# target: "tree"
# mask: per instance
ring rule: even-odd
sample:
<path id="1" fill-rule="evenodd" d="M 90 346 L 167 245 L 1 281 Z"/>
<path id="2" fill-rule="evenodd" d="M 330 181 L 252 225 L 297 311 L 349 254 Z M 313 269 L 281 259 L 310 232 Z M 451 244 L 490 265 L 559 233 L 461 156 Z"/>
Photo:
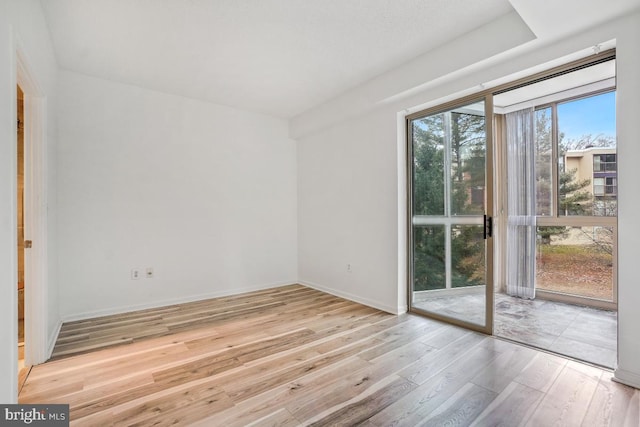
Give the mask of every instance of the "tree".
<path id="1" fill-rule="evenodd" d="M 417 215 L 444 215 L 444 117 L 440 115 L 427 117 L 413 122 L 413 212 Z M 440 289 L 445 282 L 445 261 L 444 232 L 439 225 L 427 227 L 415 227 L 413 233 L 414 251 L 414 290 Z"/>
<path id="2" fill-rule="evenodd" d="M 413 133 L 413 210 L 416 215 L 444 215 L 444 127 L 442 115 L 425 117 L 413 123 Z"/>
<path id="3" fill-rule="evenodd" d="M 484 203 L 473 203 L 471 196 L 473 191 L 480 191 L 484 201 L 485 171 L 485 153 L 484 116 L 454 112 L 430 116 L 413 122 L 413 210 L 415 215 L 444 215 L 445 192 L 445 177 L 451 178 L 451 213 L 456 214 L 483 214 Z M 440 225 L 414 227 L 414 290 L 424 290 L 445 288 L 445 227 Z M 484 283 L 483 239 L 476 226 L 459 226 L 452 229 L 452 286 L 466 286 Z M 452 168 L 449 172 L 444 170 L 445 150 L 450 150 Z"/>
<path id="4" fill-rule="evenodd" d="M 583 138 L 579 141 L 569 140 L 565 141 L 565 134 L 561 132 L 558 136 L 558 159 L 562 161 L 558 171 L 558 194 L 557 207 L 559 215 L 589 215 L 591 211 L 593 196 L 587 189 L 591 183 L 591 179 L 576 180 L 577 169 L 566 170 L 562 167 L 564 163 L 564 157 L 567 151 L 576 147 L 589 145 L 585 142 L 595 140 L 590 137 Z M 552 215 L 551 208 L 551 201 L 553 193 L 552 162 L 553 145 L 551 118 L 551 108 L 536 110 L 535 121 L 535 163 L 536 185 L 536 215 Z M 563 226 L 538 227 L 538 232 L 543 244 L 549 244 L 552 236 L 566 236 L 568 228 Z"/>
<path id="5" fill-rule="evenodd" d="M 576 180 L 577 168 L 572 170 L 559 172 L 558 181 L 558 206 L 559 214 L 564 216 L 575 215 L 591 215 L 591 204 L 594 196 L 584 188 L 590 187 L 591 179 Z"/>
<path id="6" fill-rule="evenodd" d="M 551 114 L 551 109 L 548 108 L 535 111 L 535 127 L 534 131 L 535 143 L 535 176 L 536 184 L 535 188 L 536 194 L 536 215 L 551 215 L 551 201 L 553 193 L 552 188 L 553 183 L 552 174 L 552 147 L 553 141 L 552 137 Z"/>
<path id="7" fill-rule="evenodd" d="M 577 169 L 564 170 L 564 157 L 567 151 L 586 147 L 595 142 L 603 144 L 609 140 L 603 137 L 594 138 L 589 135 L 584 136 L 578 140 L 565 140 L 565 134 L 561 132 L 558 136 L 558 159 L 562 162 L 559 166 L 558 177 L 558 214 L 563 215 L 579 215 L 590 214 L 591 203 L 593 199 L 592 194 L 586 190 L 591 184 L 591 179 L 576 180 Z M 550 211 L 553 181 L 552 176 L 552 143 L 551 108 L 536 110 L 535 123 L 535 144 L 536 202 L 536 215 L 552 215 Z"/>
<path id="8" fill-rule="evenodd" d="M 617 216 L 617 197 L 609 197 L 605 192 L 604 196 L 597 197 L 580 187 L 580 182 L 567 181 L 567 188 L 563 191 L 569 195 L 564 206 L 561 203 L 560 208 L 565 208 L 565 215 L 582 215 Z M 575 150 L 586 149 L 594 147 L 609 148 L 615 148 L 617 144 L 615 136 L 601 134 L 594 136 L 591 134 L 586 134 L 576 139 L 568 139 L 562 142 L 561 150 L 564 153 L 569 150 Z M 613 229 L 606 227 L 598 227 L 599 233 L 587 232 L 584 227 L 579 227 L 581 234 L 592 242 L 592 246 L 598 251 L 613 255 Z M 586 182 L 588 186 L 591 180 L 583 180 L 582 183 Z"/>
<path id="9" fill-rule="evenodd" d="M 452 162 L 452 214 L 478 214 L 482 215 L 484 211 L 485 168 L 486 146 L 485 123 L 484 116 L 465 113 L 455 113 L 451 114 L 451 140 Z M 471 196 L 473 189 L 482 191 L 482 203 L 473 203 Z"/>
<path id="10" fill-rule="evenodd" d="M 591 134 L 583 134 L 580 138 L 574 139 L 569 139 L 559 142 L 565 151 L 572 150 L 577 150 L 595 147 L 611 148 L 616 146 L 616 138 L 610 135 L 599 134 L 595 136 Z"/>

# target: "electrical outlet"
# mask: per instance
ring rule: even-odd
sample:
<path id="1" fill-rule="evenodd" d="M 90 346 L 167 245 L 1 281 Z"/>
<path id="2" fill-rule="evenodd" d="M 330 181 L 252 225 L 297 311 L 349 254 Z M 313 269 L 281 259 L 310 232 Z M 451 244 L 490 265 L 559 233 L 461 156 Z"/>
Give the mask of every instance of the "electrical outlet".
<path id="1" fill-rule="evenodd" d="M 146 278 L 148 278 L 149 279 L 154 277 L 154 272 L 152 267 L 148 267 L 146 270 Z"/>
<path id="2" fill-rule="evenodd" d="M 136 280 L 140 279 L 141 275 L 140 270 L 135 268 L 131 270 L 131 278 L 132 280 Z"/>
<path id="3" fill-rule="evenodd" d="M 347 264 L 346 268 L 347 270 L 347 272 L 351 273 L 352 271 L 352 266 L 351 264 Z"/>

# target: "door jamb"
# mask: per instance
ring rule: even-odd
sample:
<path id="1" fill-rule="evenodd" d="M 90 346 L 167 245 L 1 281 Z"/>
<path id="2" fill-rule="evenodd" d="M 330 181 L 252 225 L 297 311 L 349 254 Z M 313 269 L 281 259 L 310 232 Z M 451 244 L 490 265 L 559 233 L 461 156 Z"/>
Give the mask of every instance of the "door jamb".
<path id="1" fill-rule="evenodd" d="M 25 252 L 25 366 L 43 363 L 48 358 L 47 321 L 48 317 L 47 296 L 47 227 L 46 214 L 47 198 L 45 181 L 47 160 L 46 143 L 46 128 L 45 111 L 46 99 L 31 70 L 30 62 L 19 40 L 16 44 L 16 82 L 24 92 L 24 117 L 25 127 L 24 131 L 25 175 L 24 187 L 25 219 L 25 239 L 34 241 L 33 247 Z"/>
<path id="2" fill-rule="evenodd" d="M 413 296 L 412 284 L 413 276 L 412 248 L 413 242 L 413 228 L 412 211 L 413 195 L 412 170 L 413 152 L 410 140 L 410 123 L 413 119 L 439 113 L 477 101 L 484 101 L 485 113 L 486 159 L 485 168 L 486 178 L 485 189 L 486 193 L 485 208 L 486 215 L 491 217 L 495 215 L 493 202 L 494 192 L 493 188 L 494 182 L 493 175 L 494 171 L 493 158 L 494 131 L 493 94 L 489 91 L 483 91 L 446 102 L 405 116 L 406 172 L 407 199 L 406 203 L 407 225 L 406 236 L 407 264 L 407 303 L 408 311 L 428 317 L 489 335 L 493 335 L 494 287 L 494 267 L 493 263 L 494 249 L 493 236 L 488 236 L 485 240 L 485 253 L 487 257 L 485 279 L 485 324 L 481 325 L 423 310 L 414 307 L 412 300 Z"/>
<path id="3" fill-rule="evenodd" d="M 486 328 L 478 328 L 477 325 L 442 316 L 432 313 L 423 312 L 412 308 L 412 299 L 411 281 L 413 276 L 411 251 L 412 227 L 411 209 L 412 185 L 410 173 L 412 156 L 411 147 L 409 143 L 410 129 L 409 124 L 412 119 L 445 111 L 475 99 L 488 98 L 492 100 L 492 96 L 511 90 L 587 67 L 614 59 L 616 55 L 615 48 L 592 55 L 527 76 L 464 96 L 424 109 L 404 115 L 405 131 L 404 139 L 406 150 L 405 176 L 406 182 L 406 225 L 405 229 L 406 237 L 406 274 L 407 304 L 409 312 L 415 312 L 456 325 L 493 335 L 493 296 L 487 300 L 491 302 L 491 314 L 487 313 L 486 321 L 490 321 Z M 498 261 L 497 266 L 493 263 L 489 266 L 492 277 L 491 284 L 492 292 L 495 286 L 502 286 L 504 279 L 504 262 Z M 498 221 L 503 221 L 501 199 L 494 205 L 492 199 L 492 215 L 498 216 Z M 491 111 L 491 122 L 487 121 L 487 126 L 492 134 L 491 149 L 495 149 L 494 144 L 496 143 L 493 111 Z M 492 253 L 495 248 L 493 238 L 489 238 L 492 248 Z M 499 232 L 498 237 L 504 242 L 504 233 Z M 494 253 L 494 262 L 497 257 L 504 255 Z M 500 160 L 493 158 L 492 162 L 499 161 L 504 163 L 504 159 Z M 495 181 L 486 186 L 499 185 Z M 617 282 L 614 289 L 617 297 Z M 504 248 L 501 244 L 497 248 Z M 497 271 L 498 277 L 494 276 Z M 490 167 L 496 166 L 492 163 Z M 492 194 L 492 198 L 497 195 Z"/>

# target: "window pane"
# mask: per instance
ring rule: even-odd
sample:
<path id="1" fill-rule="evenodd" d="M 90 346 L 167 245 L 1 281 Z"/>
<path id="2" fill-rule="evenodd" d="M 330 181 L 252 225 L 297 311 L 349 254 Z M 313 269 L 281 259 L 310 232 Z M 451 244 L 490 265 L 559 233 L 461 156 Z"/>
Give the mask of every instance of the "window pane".
<path id="1" fill-rule="evenodd" d="M 444 215 L 444 113 L 412 121 L 413 169 L 413 215 Z"/>
<path id="2" fill-rule="evenodd" d="M 414 258 L 414 269 L 413 273 L 414 281 L 414 291 L 422 291 L 446 288 L 445 242 L 445 226 L 436 225 L 432 226 L 423 226 L 414 228 L 414 246 L 413 250 Z"/>
<path id="3" fill-rule="evenodd" d="M 605 194 L 605 179 L 603 178 L 594 178 L 594 195 L 597 196 L 601 196 Z"/>
<path id="4" fill-rule="evenodd" d="M 486 145 L 484 103 L 476 103 L 454 111 L 447 115 L 450 120 L 448 126 L 450 130 L 448 136 L 451 141 L 451 178 L 452 182 L 451 209 L 452 215 L 484 215 L 485 187 L 485 149 Z"/>
<path id="5" fill-rule="evenodd" d="M 485 284 L 485 268 L 484 231 L 483 226 L 475 225 L 461 225 L 457 226 L 453 226 L 451 232 L 452 271 L 451 278 L 453 287 L 479 286 Z"/>
<path id="6" fill-rule="evenodd" d="M 553 197 L 552 186 L 552 110 L 550 107 L 535 111 L 535 168 L 536 190 L 536 215 L 545 216 L 551 215 L 551 202 Z"/>
<path id="7" fill-rule="evenodd" d="M 563 103 L 558 105 L 559 146 L 558 199 L 558 215 L 563 216 L 579 215 L 617 216 L 617 165 L 615 123 L 615 91 L 601 94 Z"/>
<path id="8" fill-rule="evenodd" d="M 598 172 L 602 171 L 601 158 L 600 154 L 595 156 L 593 156 L 594 162 L 594 172 Z"/>
<path id="9" fill-rule="evenodd" d="M 538 289 L 612 301 L 613 297 L 613 229 L 609 227 L 537 227 L 536 285 Z"/>

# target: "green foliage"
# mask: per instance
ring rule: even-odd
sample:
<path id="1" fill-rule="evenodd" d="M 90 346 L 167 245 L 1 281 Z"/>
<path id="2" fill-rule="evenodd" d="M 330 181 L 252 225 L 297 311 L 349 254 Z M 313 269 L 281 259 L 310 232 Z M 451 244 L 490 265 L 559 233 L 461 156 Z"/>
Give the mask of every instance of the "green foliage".
<path id="1" fill-rule="evenodd" d="M 445 241 L 444 226 L 428 226 L 424 227 L 414 227 L 414 263 L 413 261 L 414 291 L 441 289 L 445 288 Z"/>
<path id="2" fill-rule="evenodd" d="M 450 179 L 451 191 L 451 214 L 459 215 L 482 214 L 484 210 L 484 203 L 472 203 L 471 194 L 475 189 L 484 199 L 485 177 L 485 152 L 484 117 L 470 114 L 453 113 L 433 115 L 413 122 L 413 215 L 443 216 L 445 212 L 445 179 Z M 445 288 L 445 226 L 422 226 L 414 228 L 414 291 Z M 484 283 L 484 252 L 482 234 L 478 240 L 478 226 L 456 227 L 452 237 L 452 286 L 468 286 Z M 451 156 L 452 169 L 445 172 L 445 155 Z"/>
<path id="3" fill-rule="evenodd" d="M 552 175 L 552 147 L 553 143 L 551 117 L 551 108 L 536 110 L 535 125 L 536 161 L 535 165 L 536 181 L 536 215 L 552 215 L 551 206 L 553 180 Z M 590 187 L 590 179 L 576 180 L 577 170 L 564 171 L 560 164 L 558 174 L 558 214 L 563 215 L 590 215 L 593 196 L 585 189 Z M 566 236 L 568 228 L 563 226 L 543 227 L 538 230 L 538 234 L 542 240 L 543 245 L 551 242 L 551 235 Z M 580 146 L 581 141 L 565 141 L 565 135 L 561 132 L 558 137 L 558 156 L 562 160 L 567 150 Z"/>
<path id="4" fill-rule="evenodd" d="M 431 116 L 414 123 L 413 130 L 413 146 L 414 170 L 413 193 L 414 213 L 420 215 L 444 215 L 444 142 L 442 116 L 438 116 Z"/>
<path id="5" fill-rule="evenodd" d="M 564 215 L 590 215 L 591 204 L 593 196 L 590 192 L 585 190 L 591 183 L 591 179 L 576 180 L 575 176 L 577 172 L 577 168 L 572 170 L 559 173 L 559 186 L 558 191 L 559 199 L 558 204 L 559 214 Z"/>
<path id="6" fill-rule="evenodd" d="M 453 228 L 451 245 L 452 259 L 452 287 L 458 287 L 478 285 L 484 284 L 485 278 L 484 238 L 482 227 L 474 226 L 459 226 Z"/>
<path id="7" fill-rule="evenodd" d="M 552 137 L 551 116 L 551 108 L 547 108 L 536 111 L 535 116 L 535 176 L 536 184 L 535 188 L 536 194 L 536 213 L 539 215 L 551 215 L 552 184 L 552 147 L 553 141 Z"/>
<path id="8" fill-rule="evenodd" d="M 552 168 L 552 138 L 551 109 L 547 108 L 536 111 L 535 120 L 535 127 L 536 161 L 535 165 L 536 181 L 536 215 L 551 215 L 550 206 L 553 182 L 551 174 Z M 563 215 L 591 215 L 591 204 L 593 197 L 590 192 L 585 190 L 591 183 L 590 179 L 576 180 L 577 170 L 564 171 L 560 164 L 558 174 L 558 214 Z M 582 145 L 582 141 L 565 141 L 565 135 L 561 132 L 558 137 L 558 159 L 563 159 L 566 151 Z M 586 140 L 590 141 L 591 137 L 585 136 Z"/>
<path id="9" fill-rule="evenodd" d="M 570 256 L 578 254 L 579 255 L 589 255 L 599 251 L 598 248 L 591 245 L 566 245 L 561 244 L 557 245 L 546 245 L 540 246 L 538 250 L 541 255 L 566 255 Z"/>

